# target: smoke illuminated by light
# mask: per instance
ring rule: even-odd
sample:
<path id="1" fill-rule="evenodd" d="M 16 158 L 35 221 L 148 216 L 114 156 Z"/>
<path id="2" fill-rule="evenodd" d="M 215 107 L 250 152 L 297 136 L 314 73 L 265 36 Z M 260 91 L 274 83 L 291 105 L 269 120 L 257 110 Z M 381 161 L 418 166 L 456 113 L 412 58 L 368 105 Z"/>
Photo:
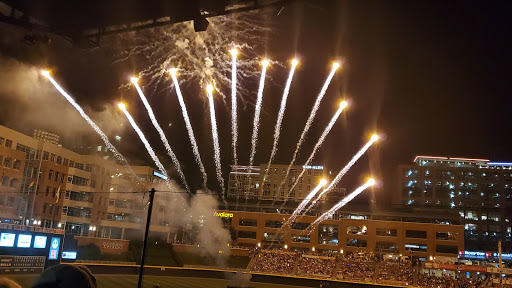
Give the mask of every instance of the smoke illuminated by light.
<path id="1" fill-rule="evenodd" d="M 159 170 L 166 178 L 165 182 L 169 189 L 172 191 L 174 190 L 171 186 L 166 170 L 163 165 L 158 158 L 143 133 L 137 125 L 134 120 L 130 114 L 126 109 L 125 104 L 121 103 L 117 105 L 123 112 L 127 118 L 133 128 L 134 129 L 147 150 L 148 153 L 155 163 L 155 164 Z"/>
<path id="2" fill-rule="evenodd" d="M 279 186 L 278 191 L 282 188 L 288 177 L 291 169 L 293 165 L 294 165 L 300 149 L 313 122 L 325 94 L 336 71 L 340 65 L 338 62 L 334 62 L 330 73 L 324 83 L 322 88 L 317 97 L 309 116 L 299 139 L 297 143 L 296 148 L 292 157 L 292 159 L 286 170 L 285 176 Z"/>
<path id="3" fill-rule="evenodd" d="M 185 103 L 180 89 L 176 74 L 177 69 L 172 67 L 169 71 L 170 75 L 171 74 L 178 99 L 181 107 L 182 113 L 186 126 L 189 138 L 192 148 L 195 159 L 196 162 L 202 175 L 203 181 L 203 187 L 207 190 L 206 182 L 207 184 L 207 176 L 206 171 L 201 158 L 196 140 Z"/>
<path id="4" fill-rule="evenodd" d="M 211 123 L 214 152 L 214 158 L 216 166 L 216 172 L 219 183 L 222 189 L 222 199 L 224 199 L 225 188 L 224 187 L 224 180 L 222 174 L 221 164 L 219 139 L 218 135 L 214 104 L 213 97 L 213 85 L 208 85 L 206 89 L 208 93 L 208 98 L 209 102 L 210 112 Z"/>
<path id="5" fill-rule="evenodd" d="M 137 82 L 138 78 L 130 78 L 135 87 L 147 111 L 149 117 L 153 125 L 159 134 L 160 138 L 163 143 L 168 154 L 170 156 L 176 170 L 187 192 L 191 193 L 182 170 L 181 169 L 180 163 L 175 154 L 171 148 L 166 136 L 165 136 L 164 132 L 158 123 L 153 111 L 143 92 Z M 125 108 L 120 108 L 123 109 Z"/>
<path id="6" fill-rule="evenodd" d="M 365 190 L 371 186 L 375 185 L 375 180 L 371 177 L 367 182 L 359 187 L 343 199 L 329 210 L 320 216 L 312 223 L 310 225 L 306 230 L 310 234 L 316 225 L 317 225 L 326 219 L 331 218 L 335 212 L 342 208 L 344 206 Z"/>
<path id="7" fill-rule="evenodd" d="M 334 125 L 341 114 L 347 106 L 347 102 L 343 100 L 340 104 L 338 109 L 335 114 L 331 119 L 329 123 L 324 130 L 322 134 L 316 144 L 312 152 L 304 165 L 305 166 L 309 166 L 311 163 L 316 153 L 323 143 Z M 301 173 L 298 176 L 292 186 L 288 191 L 288 193 L 281 207 L 282 208 L 285 204 L 288 198 L 290 193 L 294 190 L 296 186 L 300 181 L 302 177 L 306 171 L 306 169 L 302 169 Z"/>
<path id="8" fill-rule="evenodd" d="M 232 83 L 231 87 L 232 105 L 231 111 L 232 115 L 232 144 L 234 164 L 236 166 L 238 165 L 237 150 L 238 129 L 237 116 L 237 77 L 237 55 L 238 53 L 236 49 L 232 49 L 230 52 L 232 56 L 232 73 L 231 77 L 232 77 L 231 81 Z"/>
<path id="9" fill-rule="evenodd" d="M 260 117 L 262 102 L 265 80 L 266 71 L 269 64 L 269 60 L 262 60 L 262 70 L 259 85 L 257 97 L 257 101 L 255 107 L 255 111 L 253 123 L 253 128 L 251 142 L 250 158 L 249 162 L 249 166 L 253 166 L 254 156 L 255 156 L 258 137 L 259 125 L 260 121 Z"/>
<path id="10" fill-rule="evenodd" d="M 272 149 L 271 153 L 263 179 L 264 182 L 267 175 L 271 164 L 276 154 L 281 130 L 281 127 L 285 112 L 287 100 L 295 70 L 298 64 L 298 60 L 294 59 L 292 61 L 292 66 L 290 71 L 283 94 L 280 108 L 274 133 L 274 140 Z"/>
<path id="11" fill-rule="evenodd" d="M 359 159 L 372 145 L 372 144 L 378 140 L 378 138 L 377 134 L 373 134 L 368 142 L 356 153 L 345 167 L 338 173 L 329 186 L 322 191 L 319 195 L 312 203 L 306 212 L 313 207 L 322 196 L 333 188 L 338 184 L 341 179 Z"/>

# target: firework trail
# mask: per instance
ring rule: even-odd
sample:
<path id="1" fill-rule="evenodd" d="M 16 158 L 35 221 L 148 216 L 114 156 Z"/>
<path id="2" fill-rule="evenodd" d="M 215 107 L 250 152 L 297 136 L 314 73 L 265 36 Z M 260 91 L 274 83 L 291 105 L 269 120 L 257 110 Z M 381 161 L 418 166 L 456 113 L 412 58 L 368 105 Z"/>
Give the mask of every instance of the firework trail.
<path id="1" fill-rule="evenodd" d="M 293 212 L 289 219 L 283 224 L 281 228 L 292 225 L 297 216 L 299 215 L 309 202 L 320 190 L 327 182 L 327 180 L 323 179 L 319 182 L 321 183 L 315 187 L 303 200 L 299 205 Z"/>
<path id="2" fill-rule="evenodd" d="M 127 33 L 119 36 L 109 36 L 104 38 L 105 45 L 110 45 L 115 51 L 115 64 L 126 62 L 132 63 L 139 72 L 139 78 L 144 79 L 149 92 L 155 96 L 166 93 L 173 83 L 165 73 L 170 67 L 176 67 L 180 69 L 180 83 L 194 84 L 198 83 L 202 87 L 212 82 L 217 92 L 222 96 L 222 101 L 226 104 L 226 96 L 221 92 L 228 90 L 232 83 L 232 57 L 226 51 L 234 48 L 245 57 L 237 60 L 237 97 L 239 102 L 245 109 L 246 105 L 254 103 L 253 97 L 247 97 L 251 92 L 244 83 L 258 78 L 260 70 L 258 58 L 265 50 L 264 44 L 267 38 L 275 32 L 271 28 L 274 24 L 268 20 L 270 14 L 259 12 L 253 12 L 239 13 L 209 18 L 210 25 L 206 31 L 199 33 L 194 31 L 193 22 L 189 21 L 166 26 Z"/>
<path id="3" fill-rule="evenodd" d="M 229 51 L 232 56 L 232 85 L 231 91 L 232 101 L 232 144 L 234 164 L 235 166 L 238 165 L 237 150 L 238 127 L 237 120 L 237 97 L 236 93 L 237 87 L 237 72 L 236 68 L 237 58 L 237 53 L 238 53 L 236 49 L 233 49 Z"/>
<path id="4" fill-rule="evenodd" d="M 181 180 L 184 186 L 188 193 L 191 193 L 189 187 L 187 183 L 184 175 L 181 169 L 180 163 L 177 158 L 175 154 L 171 148 L 165 135 L 162 129 L 158 123 L 152 109 L 145 96 L 143 92 L 137 82 L 139 80 L 136 78 L 130 78 L 135 87 L 148 113 L 150 119 L 153 125 L 157 131 L 165 147 L 167 152 L 170 157 Z"/>
<path id="5" fill-rule="evenodd" d="M 165 176 L 165 180 L 167 185 L 169 189 L 174 190 L 171 186 L 167 173 L 164 167 L 156 155 L 146 138 L 143 133 L 137 125 L 132 117 L 126 109 L 125 104 L 121 103 L 117 105 L 119 106 L 119 107 L 123 112 L 129 121 L 131 125 L 136 132 L 143 143 L 149 154 L 162 174 Z"/>
<path id="6" fill-rule="evenodd" d="M 358 160 L 371 146 L 374 142 L 376 142 L 379 138 L 377 134 L 373 134 L 371 138 L 353 157 L 349 162 L 337 175 L 327 188 L 324 189 L 312 203 L 304 213 L 308 212 L 317 202 L 322 196 L 333 188 L 338 184 L 341 179 Z"/>
<path id="7" fill-rule="evenodd" d="M 115 157 L 125 165 L 127 169 L 134 177 L 136 183 L 140 185 L 140 182 L 138 182 L 138 178 L 134 172 L 130 167 L 126 159 L 113 145 L 108 139 L 108 138 L 104 133 L 90 118 L 84 111 L 74 100 L 67 92 L 63 90 L 59 84 L 52 78 L 48 71 L 42 70 L 42 75 L 46 77 L 52 84 L 66 99 L 79 113 L 100 137 L 101 137 L 105 144 L 108 150 L 112 152 Z"/>
<path id="8" fill-rule="evenodd" d="M 264 173 L 263 182 L 265 182 L 266 177 L 270 168 L 271 163 L 273 160 L 277 151 L 277 148 L 281 129 L 281 125 L 283 120 L 286 107 L 287 100 L 295 69 L 298 64 L 298 60 L 293 59 L 292 63 L 292 67 L 290 71 L 283 94 L 280 108 L 275 128 L 274 135 L 274 140 L 272 149 L 269 161 L 266 169 Z"/>
<path id="9" fill-rule="evenodd" d="M 207 88 L 210 111 L 210 114 L 212 130 L 212 134 L 214 150 L 214 155 L 216 167 L 216 172 L 218 180 L 221 186 L 222 195 L 222 199 L 224 200 L 225 189 L 224 184 L 224 180 L 222 176 L 219 141 L 217 129 L 217 125 L 213 97 L 213 86 L 208 84 Z"/>
<path id="10" fill-rule="evenodd" d="M 332 69 L 325 82 L 320 92 L 317 97 L 316 101 L 307 120 L 306 124 L 298 142 L 291 161 L 287 168 L 285 176 L 279 186 L 278 191 L 279 191 L 286 181 L 289 175 L 291 168 L 295 163 L 298 153 L 302 144 L 305 139 L 308 132 L 313 122 L 322 100 L 326 92 L 335 73 L 340 66 L 339 62 L 334 62 L 332 68 Z"/>
<path id="11" fill-rule="evenodd" d="M 375 180 L 371 178 L 366 183 L 359 187 L 338 203 L 329 210 L 317 218 L 314 222 L 310 224 L 306 230 L 306 233 L 309 235 L 312 231 L 316 225 L 317 225 L 323 221 L 328 218 L 331 218 L 333 214 L 348 203 L 365 190 L 371 186 L 375 185 Z"/>
<path id="12" fill-rule="evenodd" d="M 176 92 L 181 108 L 183 117 L 185 121 L 186 127 L 191 144 L 196 163 L 199 167 L 203 180 L 203 187 L 207 190 L 206 182 L 207 184 L 207 176 L 206 171 L 202 162 L 198 147 L 192 126 L 190 120 L 186 106 L 180 89 L 176 74 L 177 68 L 173 68 L 168 71 L 171 75 L 175 85 Z"/>
<path id="13" fill-rule="evenodd" d="M 316 144 L 312 152 L 304 165 L 305 166 L 310 165 L 310 164 L 314 157 L 316 153 L 321 146 L 325 140 L 325 139 L 336 122 L 342 112 L 347 106 L 348 105 L 346 101 L 342 101 L 339 108 L 334 115 L 329 123 L 324 130 L 322 134 Z M 281 207 L 282 208 L 285 204 L 290 194 L 294 189 L 304 174 L 306 170 L 305 167 L 298 176 L 296 180 L 292 186 L 288 191 L 288 193 Z"/>
<path id="14" fill-rule="evenodd" d="M 259 125 L 261 109 L 263 93 L 267 66 L 269 65 L 269 60 L 262 60 L 262 70 L 259 85 L 256 104 L 255 109 L 255 113 L 253 123 L 253 127 L 251 143 L 251 148 L 249 166 L 252 166 L 254 158 L 256 152 L 256 148 L 258 136 Z"/>

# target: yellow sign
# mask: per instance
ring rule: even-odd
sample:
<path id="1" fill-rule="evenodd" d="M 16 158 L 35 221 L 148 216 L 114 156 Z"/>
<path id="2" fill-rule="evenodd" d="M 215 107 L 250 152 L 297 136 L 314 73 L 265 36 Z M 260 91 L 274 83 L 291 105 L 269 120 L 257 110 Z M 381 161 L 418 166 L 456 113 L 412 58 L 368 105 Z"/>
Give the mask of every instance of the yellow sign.
<path id="1" fill-rule="evenodd" d="M 221 212 L 214 212 L 214 216 L 222 217 L 226 217 L 233 218 L 233 213 Z"/>

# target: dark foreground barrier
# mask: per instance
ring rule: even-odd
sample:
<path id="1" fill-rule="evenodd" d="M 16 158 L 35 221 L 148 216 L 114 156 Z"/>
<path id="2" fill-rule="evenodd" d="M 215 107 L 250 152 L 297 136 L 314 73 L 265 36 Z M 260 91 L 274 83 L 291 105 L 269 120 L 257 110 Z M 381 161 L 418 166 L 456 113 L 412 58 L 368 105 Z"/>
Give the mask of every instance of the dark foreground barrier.
<path id="1" fill-rule="evenodd" d="M 311 278 L 292 276 L 265 274 L 256 273 L 252 273 L 251 282 L 269 283 L 276 284 L 291 285 L 307 287 L 318 287 L 323 283 L 328 283 L 329 288 L 351 288 L 358 287 L 365 288 L 400 287 L 408 287 L 406 286 L 397 286 L 343 281 Z M 203 278 L 226 279 L 226 275 L 238 272 L 235 270 L 223 270 L 219 269 L 174 267 L 154 266 L 145 266 L 144 273 L 146 275 Z M 97 264 L 96 264 L 82 263 L 90 269 L 93 274 L 139 275 L 139 267 L 134 265 Z"/>

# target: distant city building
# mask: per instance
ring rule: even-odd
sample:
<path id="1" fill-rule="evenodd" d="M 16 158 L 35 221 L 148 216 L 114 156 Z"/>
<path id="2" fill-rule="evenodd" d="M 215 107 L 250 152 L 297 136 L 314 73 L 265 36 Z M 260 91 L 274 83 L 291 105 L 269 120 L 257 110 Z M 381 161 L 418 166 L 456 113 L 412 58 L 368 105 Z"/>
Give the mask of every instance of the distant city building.
<path id="1" fill-rule="evenodd" d="M 393 199 L 394 204 L 403 205 L 412 207 L 437 208 L 454 211 L 458 213 L 465 228 L 466 249 L 483 249 L 489 251 L 496 251 L 498 241 L 502 241 L 504 250 L 512 251 L 512 200 L 512 163 L 506 162 L 492 162 L 486 159 L 479 159 L 444 157 L 417 156 L 412 165 L 400 165 L 399 170 L 399 187 L 395 191 Z"/>
<path id="2" fill-rule="evenodd" d="M 321 179 L 327 177 L 323 166 L 303 166 L 295 165 L 291 167 L 288 179 L 284 179 L 288 165 L 272 164 L 265 179 L 264 185 L 262 185 L 267 164 L 262 164 L 258 166 L 232 166 L 228 183 L 228 198 L 242 198 L 266 200 L 287 200 L 298 201 L 304 199 L 311 190 L 318 185 Z M 335 188 L 327 194 L 333 199 L 341 199 L 345 194 L 346 190 L 342 188 Z M 290 191 L 298 176 L 304 170 L 303 175 L 294 189 Z"/>
<path id="3" fill-rule="evenodd" d="M 52 141 L 46 141 L 52 137 L 30 137 L 0 125 L 0 222 L 63 229 L 66 234 L 117 239 L 141 239 L 143 232 L 143 223 L 147 213 L 144 209 L 144 193 L 130 193 L 138 191 L 147 191 L 161 183 L 161 179 L 153 175 L 154 169 L 147 166 L 132 166 L 128 168 L 136 174 L 136 180 L 126 167 L 115 163 L 97 155 L 82 155 L 57 145 Z M 169 237 L 170 229 L 164 205 L 155 205 L 151 229 L 152 233 L 160 233 L 163 238 Z M 164 199 L 165 195 L 157 195 L 157 199 Z M 37 135 L 48 135 L 38 131 Z"/>
<path id="4" fill-rule="evenodd" d="M 57 145 L 59 145 L 59 140 L 60 136 L 56 134 L 47 132 L 42 130 L 39 130 L 35 129 L 33 134 L 33 138 L 39 140 Z"/>

